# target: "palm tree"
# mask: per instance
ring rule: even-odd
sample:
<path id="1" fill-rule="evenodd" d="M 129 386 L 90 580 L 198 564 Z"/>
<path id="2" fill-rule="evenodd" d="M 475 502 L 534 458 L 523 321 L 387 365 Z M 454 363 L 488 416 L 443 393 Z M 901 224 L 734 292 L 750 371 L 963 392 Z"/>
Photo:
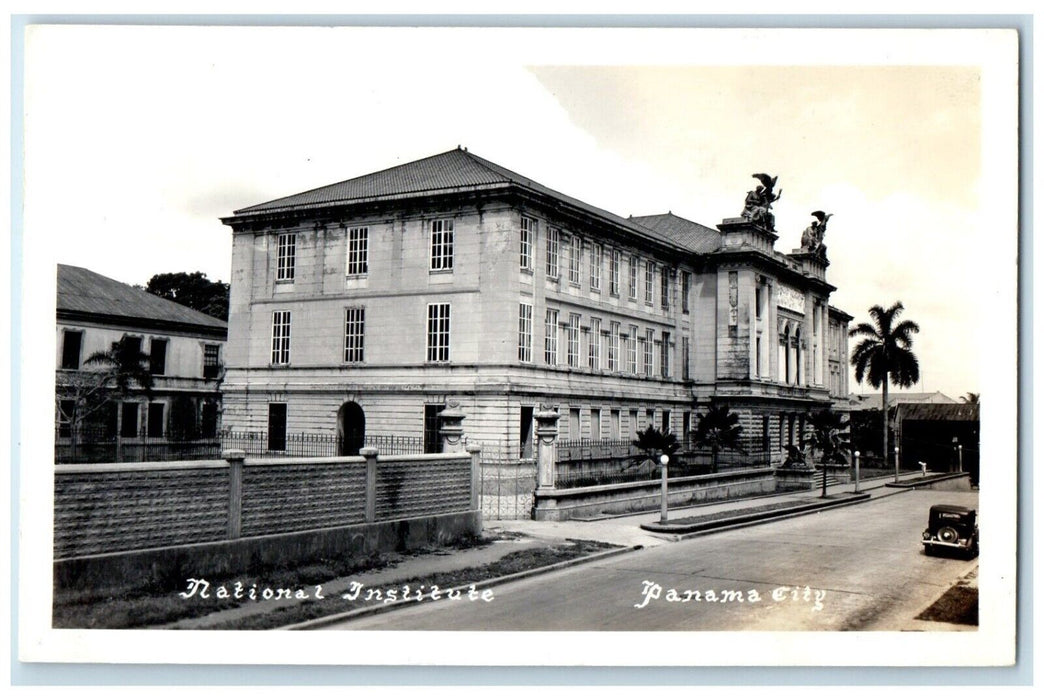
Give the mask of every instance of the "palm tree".
<path id="1" fill-rule="evenodd" d="M 149 366 L 149 356 L 140 351 L 140 342 L 125 335 L 120 340 L 113 343 L 109 350 L 94 352 L 84 362 L 85 366 L 97 367 L 97 371 L 91 372 L 95 386 L 112 393 L 120 400 L 132 394 L 134 384 L 142 389 L 146 397 L 152 397 L 153 378 Z M 121 461 L 122 412 L 118 410 L 116 414 L 117 423 L 116 434 L 116 461 Z"/>
<path id="2" fill-rule="evenodd" d="M 825 409 L 811 414 L 809 420 L 811 432 L 808 438 L 811 450 L 819 450 L 823 477 L 822 497 L 827 497 L 827 465 L 831 458 L 842 457 L 849 447 L 848 423 L 847 418 L 829 409 Z"/>
<path id="3" fill-rule="evenodd" d="M 901 302 L 897 301 L 888 310 L 876 305 L 868 310 L 873 323 L 860 323 L 850 331 L 850 337 L 864 336 L 853 350 L 851 360 L 857 381 L 862 382 L 864 375 L 873 388 L 882 387 L 882 458 L 887 464 L 888 454 L 888 395 L 889 381 L 900 387 L 911 387 L 919 380 L 919 367 L 917 358 L 911 349 L 912 342 L 911 335 L 920 331 L 918 324 L 909 320 L 896 323 L 904 308 Z M 898 467 L 895 480 L 898 481 Z"/>
<path id="4" fill-rule="evenodd" d="M 131 391 L 132 384 L 136 384 L 150 395 L 153 384 L 153 380 L 149 367 L 149 356 L 141 352 L 139 343 L 132 343 L 127 335 L 113 343 L 109 350 L 95 352 L 84 361 L 85 365 L 98 367 L 99 371 L 97 375 L 99 383 L 115 388 L 117 394 L 122 397 L 128 395 Z"/>
<path id="5" fill-rule="evenodd" d="M 710 407 L 707 413 L 700 417 L 694 438 L 697 445 L 710 447 L 712 454 L 712 471 L 717 472 L 719 451 L 723 449 L 740 449 L 740 438 L 743 429 L 739 422 L 740 418 L 738 414 L 730 411 L 727 404 L 715 404 Z"/>
<path id="6" fill-rule="evenodd" d="M 980 393 L 969 392 L 959 398 L 963 403 L 979 405 Z"/>
<path id="7" fill-rule="evenodd" d="M 631 444 L 643 453 L 643 457 L 636 461 L 632 466 L 640 466 L 648 460 L 657 465 L 660 454 L 666 454 L 671 457 L 679 448 L 679 444 L 673 432 L 662 432 L 649 424 L 646 429 L 637 433 L 636 438 Z"/>

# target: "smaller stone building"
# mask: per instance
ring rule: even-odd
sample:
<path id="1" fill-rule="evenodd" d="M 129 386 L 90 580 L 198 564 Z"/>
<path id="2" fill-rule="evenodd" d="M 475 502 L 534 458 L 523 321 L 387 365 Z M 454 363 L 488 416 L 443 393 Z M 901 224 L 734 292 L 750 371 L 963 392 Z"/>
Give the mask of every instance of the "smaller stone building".
<path id="1" fill-rule="evenodd" d="M 81 267 L 59 265 L 57 270 L 56 331 L 56 461 L 113 461 L 149 458 L 143 446 L 155 447 L 171 440 L 217 439 L 220 428 L 221 400 L 220 388 L 227 323 Z M 99 386 L 100 367 L 86 362 L 95 353 L 108 351 L 120 340 L 148 357 L 147 367 L 154 385 L 148 394 L 132 382 L 127 393 L 121 396 L 113 385 Z"/>

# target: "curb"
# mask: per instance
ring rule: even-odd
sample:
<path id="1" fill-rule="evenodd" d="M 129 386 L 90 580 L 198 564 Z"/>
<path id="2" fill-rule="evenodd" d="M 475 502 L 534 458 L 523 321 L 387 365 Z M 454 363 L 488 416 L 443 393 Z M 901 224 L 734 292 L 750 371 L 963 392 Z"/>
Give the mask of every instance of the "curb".
<path id="1" fill-rule="evenodd" d="M 925 477 L 920 479 L 886 483 L 884 487 L 891 488 L 905 488 L 910 489 L 918 487 L 961 478 L 968 476 L 966 472 L 957 472 L 931 477 Z"/>
<path id="2" fill-rule="evenodd" d="M 641 529 L 652 532 L 674 534 L 680 537 L 701 535 L 763 523 L 846 506 L 870 500 L 871 495 L 865 491 L 836 502 L 823 504 L 808 504 L 779 509 L 771 511 L 724 518 L 687 525 L 663 525 L 656 523 L 639 525 Z"/>
<path id="3" fill-rule="evenodd" d="M 624 554 L 643 549 L 643 545 L 634 545 L 600 552 L 540 567 L 447 589 L 443 593 L 468 591 L 472 586 L 486 588 L 527 578 Z M 430 602 L 430 600 L 409 599 L 369 606 L 363 608 L 325 616 L 273 629 L 278 630 L 308 630 L 338 622 L 381 614 L 406 607 L 410 607 Z"/>

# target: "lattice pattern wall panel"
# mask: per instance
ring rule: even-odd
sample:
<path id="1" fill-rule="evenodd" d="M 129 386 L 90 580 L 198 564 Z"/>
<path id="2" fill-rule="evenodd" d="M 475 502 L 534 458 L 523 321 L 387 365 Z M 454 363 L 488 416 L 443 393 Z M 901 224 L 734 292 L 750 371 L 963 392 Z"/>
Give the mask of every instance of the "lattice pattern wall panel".
<path id="1" fill-rule="evenodd" d="M 365 464 L 245 465 L 243 470 L 242 536 L 251 536 L 357 524 L 365 521 Z"/>
<path id="2" fill-rule="evenodd" d="M 377 462 L 376 517 L 378 521 L 402 517 L 413 517 L 465 510 L 470 509 L 470 460 L 466 459 L 429 460 L 422 462 Z"/>
<path id="3" fill-rule="evenodd" d="M 227 467 L 203 469 L 166 469 L 127 471 L 58 473 L 55 477 L 54 557 L 58 558 L 222 540 L 227 536 L 229 491 Z"/>

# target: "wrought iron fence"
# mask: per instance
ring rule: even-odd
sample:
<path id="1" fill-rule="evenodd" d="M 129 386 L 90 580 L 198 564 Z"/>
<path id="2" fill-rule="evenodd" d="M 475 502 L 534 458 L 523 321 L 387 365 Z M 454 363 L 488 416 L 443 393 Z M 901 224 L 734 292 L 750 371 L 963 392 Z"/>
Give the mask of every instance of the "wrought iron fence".
<path id="1" fill-rule="evenodd" d="M 222 450 L 240 449 L 248 456 L 319 457 L 341 456 L 341 441 L 336 434 L 316 433 L 288 433 L 280 445 L 281 449 L 272 449 L 267 431 L 223 431 L 221 437 Z M 423 436 L 414 436 L 367 434 L 363 440 L 363 447 L 374 447 L 383 455 L 401 455 L 424 454 L 425 448 Z"/>
<path id="2" fill-rule="evenodd" d="M 150 436 L 144 431 L 131 437 L 117 437 L 111 429 L 79 426 L 74 432 L 65 424 L 55 428 L 55 463 L 87 463 L 142 462 L 220 458 L 224 450 L 241 450 L 249 457 L 330 457 L 340 455 L 340 442 L 335 434 L 311 433 L 294 433 L 286 435 L 281 449 L 270 449 L 267 431 L 223 431 L 213 438 L 185 439 L 170 435 L 160 437 Z M 376 447 L 381 455 L 408 455 L 425 453 L 423 436 L 411 436 L 374 434 L 365 436 L 363 446 Z"/>
<path id="3" fill-rule="evenodd" d="M 74 432 L 66 425 L 56 426 L 54 459 L 56 464 L 171 461 L 181 460 L 213 459 L 221 456 L 221 444 L 218 437 L 204 438 L 182 438 L 175 436 L 150 436 L 146 430 L 131 436 L 117 436 L 111 429 L 80 426 Z"/>
<path id="4" fill-rule="evenodd" d="M 492 520 L 529 520 L 532 516 L 537 469 L 535 459 L 518 458 L 517 446 L 501 442 L 483 442 L 480 457 L 480 507 L 484 518 Z"/>
<path id="5" fill-rule="evenodd" d="M 559 441 L 555 469 L 555 487 L 570 488 L 606 484 L 620 484 L 659 478 L 661 466 L 652 455 L 645 454 L 625 440 L 570 440 Z M 692 476 L 721 471 L 771 466 L 771 451 L 721 451 L 715 456 L 711 450 L 682 450 L 673 455 L 668 468 L 669 476 Z"/>

